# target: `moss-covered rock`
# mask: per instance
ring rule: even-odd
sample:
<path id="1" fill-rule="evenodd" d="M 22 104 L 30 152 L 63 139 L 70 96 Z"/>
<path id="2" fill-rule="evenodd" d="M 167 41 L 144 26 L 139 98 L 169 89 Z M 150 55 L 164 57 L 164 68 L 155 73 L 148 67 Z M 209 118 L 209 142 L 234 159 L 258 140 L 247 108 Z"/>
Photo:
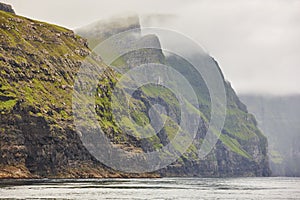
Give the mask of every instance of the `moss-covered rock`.
<path id="1" fill-rule="evenodd" d="M 253 115 L 249 114 L 245 106 L 239 99 L 229 83 L 223 77 L 227 98 L 227 113 L 224 127 L 220 138 L 216 146 L 204 160 L 198 159 L 198 152 L 208 127 L 208 123 L 210 118 L 210 97 L 208 89 L 201 75 L 186 61 L 180 57 L 172 56 L 165 56 L 161 50 L 159 50 L 160 45 L 159 40 L 155 35 L 148 35 L 142 36 L 139 32 L 140 24 L 137 16 L 122 18 L 118 19 L 125 23 L 119 26 L 116 18 L 111 21 L 98 22 L 77 30 L 77 33 L 87 38 L 91 48 L 96 47 L 99 43 L 113 35 L 134 28 L 136 33 L 136 47 L 143 43 L 158 47 L 158 49 L 140 49 L 126 54 L 116 59 L 111 65 L 118 68 L 125 72 L 136 66 L 149 63 L 158 63 L 168 65 L 172 67 L 185 77 L 189 81 L 197 95 L 199 106 L 199 110 L 194 106 L 194 102 L 185 101 L 189 111 L 200 116 L 202 120 L 195 140 L 186 153 L 173 164 L 159 171 L 163 176 L 266 176 L 270 175 L 267 152 L 267 140 L 257 127 L 256 121 Z M 166 88 L 153 85 L 146 85 L 135 92 L 132 98 L 135 103 L 135 111 L 131 114 L 138 124 L 145 123 L 149 121 L 147 114 L 151 106 L 157 103 L 164 106 L 168 111 L 169 117 L 163 129 L 154 136 L 146 139 L 136 141 L 135 145 L 142 144 L 143 151 L 152 151 L 168 144 L 178 129 L 178 118 L 180 118 L 180 109 L 176 97 Z M 211 65 L 218 65 L 216 61 L 210 57 L 203 57 L 204 63 L 205 61 L 208 68 Z M 122 119 L 127 126 L 131 131 L 136 132 L 130 120 L 126 117 Z"/>
<path id="2" fill-rule="evenodd" d="M 117 172 L 105 166 L 92 157 L 83 145 L 74 128 L 72 112 L 72 95 L 74 78 L 86 56 L 90 54 L 86 41 L 69 30 L 58 26 L 32 20 L 0 11 L 0 22 L 1 26 L 0 33 L 1 40 L 0 51 L 0 166 L 0 178 L 27 178 L 50 177 L 68 178 L 109 177 L 155 177 L 157 174 L 129 174 Z M 107 127 L 107 134 L 114 125 L 107 110 L 100 116 L 102 125 Z M 101 88 L 110 88 L 113 83 L 113 72 L 108 69 L 102 83 L 100 80 Z M 102 89 L 103 96 L 98 101 L 105 107 L 109 93 L 108 89 Z M 118 134 L 117 126 L 113 131 Z M 103 69 L 107 68 L 103 63 Z"/>

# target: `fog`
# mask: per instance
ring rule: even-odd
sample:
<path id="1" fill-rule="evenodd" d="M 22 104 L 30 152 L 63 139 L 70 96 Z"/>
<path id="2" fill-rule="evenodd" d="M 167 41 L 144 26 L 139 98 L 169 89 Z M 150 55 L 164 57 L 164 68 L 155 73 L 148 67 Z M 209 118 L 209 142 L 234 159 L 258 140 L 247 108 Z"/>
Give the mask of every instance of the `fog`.
<path id="1" fill-rule="evenodd" d="M 299 144 L 300 140 L 300 120 L 299 116 L 300 110 L 300 95 L 290 96 L 283 96 L 257 95 L 241 95 L 240 97 L 242 101 L 246 103 L 249 111 L 254 114 L 258 122 L 258 126 L 268 138 L 270 165 L 272 171 L 272 175 L 279 176 L 300 176 L 300 148 Z"/>
<path id="2" fill-rule="evenodd" d="M 300 1 L 296 0 L 254 0 L 250 1 L 244 0 L 169 0 L 160 1 L 156 0 L 130 0 L 122 1 L 112 0 L 108 1 L 98 0 L 54 0 L 50 1 L 30 0 L 5 0 L 2 2 L 11 3 L 18 14 L 64 26 L 73 29 L 77 28 L 98 20 L 122 13 L 130 12 L 136 13 L 142 16 L 141 21 L 143 26 L 154 26 L 172 29 L 180 32 L 194 39 L 208 51 L 219 63 L 226 77 L 238 93 L 265 93 L 282 95 L 300 93 L 300 81 L 298 77 L 300 73 Z"/>

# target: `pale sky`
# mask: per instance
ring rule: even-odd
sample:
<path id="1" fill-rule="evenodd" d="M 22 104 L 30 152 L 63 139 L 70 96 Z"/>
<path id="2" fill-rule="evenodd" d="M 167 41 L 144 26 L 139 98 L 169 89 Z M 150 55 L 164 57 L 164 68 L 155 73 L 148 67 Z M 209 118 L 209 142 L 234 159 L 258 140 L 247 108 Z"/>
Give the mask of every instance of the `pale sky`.
<path id="1" fill-rule="evenodd" d="M 142 20 L 143 25 L 159 26 L 165 28 L 170 28 L 185 34 L 198 42 L 217 60 L 227 80 L 231 82 L 235 90 L 239 93 L 300 94 L 300 0 L 183 0 L 59 0 L 0 0 L 13 6 L 17 14 L 75 29 L 101 19 L 128 12 L 138 13 L 143 16 L 157 14 L 164 17 L 151 18 L 151 23 Z"/>

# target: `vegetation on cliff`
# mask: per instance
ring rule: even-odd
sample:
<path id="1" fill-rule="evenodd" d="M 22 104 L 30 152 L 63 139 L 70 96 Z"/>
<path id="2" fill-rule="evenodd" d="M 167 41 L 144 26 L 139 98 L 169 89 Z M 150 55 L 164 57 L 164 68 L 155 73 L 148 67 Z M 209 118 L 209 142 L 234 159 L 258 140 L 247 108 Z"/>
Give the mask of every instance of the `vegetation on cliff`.
<path id="1" fill-rule="evenodd" d="M 61 27 L 29 19 L 0 11 L 0 35 L 1 39 L 0 54 L 0 133 L 0 177 L 18 178 L 39 177 L 113 177 L 130 176 L 125 174 L 121 174 L 106 167 L 94 159 L 84 147 L 74 129 L 71 106 L 74 77 L 85 57 L 90 53 L 85 40 L 77 36 L 71 31 Z"/>
<path id="2" fill-rule="evenodd" d="M 209 98 L 206 93 L 201 77 L 189 77 L 189 80 L 198 80 L 191 84 L 199 91 L 197 94 L 202 106 L 198 111 L 191 103 L 189 108 L 201 114 L 203 122 L 199 128 L 195 143 L 191 145 L 186 153 L 173 164 L 157 172 L 149 174 L 128 174 L 115 171 L 97 161 L 86 149 L 81 142 L 73 124 L 72 101 L 72 95 L 75 76 L 86 57 L 91 54 L 86 41 L 69 30 L 58 26 L 32 20 L 9 13 L 0 11 L 0 35 L 1 39 L 0 54 L 0 177 L 10 177 L 14 178 L 27 177 L 120 177 L 165 176 L 260 176 L 269 174 L 266 152 L 267 141 L 257 128 L 255 120 L 246 110 L 245 106 L 240 102 L 231 87 L 226 83 L 228 103 L 228 111 L 225 126 L 220 139 L 213 151 L 202 161 L 197 156 L 197 147 L 202 143 L 203 135 L 207 129 L 207 119 L 209 119 Z M 166 123 L 164 127 L 158 134 L 149 138 L 139 139 L 139 132 L 127 117 L 122 117 L 121 124 L 117 123 L 112 113 L 112 107 L 117 105 L 111 105 L 112 92 L 120 76 L 95 57 L 96 62 L 103 68 L 103 76 L 99 81 L 95 96 L 96 111 L 99 123 L 113 144 L 129 152 L 152 151 L 160 148 L 170 141 L 179 127 L 176 120 L 179 115 L 178 101 L 169 89 L 155 85 L 146 85 L 134 93 L 130 103 L 130 112 L 133 119 L 137 124 L 145 125 L 150 123 L 148 112 L 152 104 L 158 103 L 164 105 L 171 117 L 166 116 Z M 161 51 L 148 50 L 134 53 L 142 59 L 131 61 L 132 55 L 126 55 L 118 60 L 114 64 L 120 67 L 128 67 L 126 62 L 146 62 L 167 63 L 175 67 L 187 76 L 192 75 L 191 70 L 187 64 L 179 60 L 165 57 Z M 122 27 L 122 30 L 131 27 L 139 27 L 138 21 L 132 20 L 128 26 Z M 156 38 L 151 36 L 146 40 L 152 42 Z M 94 41 L 93 37 L 90 41 L 92 46 Z M 105 31 L 109 32 L 109 25 Z"/>
<path id="3" fill-rule="evenodd" d="M 223 79 L 227 96 L 227 113 L 224 127 L 219 141 L 216 147 L 206 159 L 202 160 L 198 160 L 198 151 L 207 128 L 210 117 L 210 96 L 205 82 L 199 73 L 186 61 L 182 58 L 170 55 L 166 56 L 161 50 L 155 49 L 139 49 L 132 52 L 130 52 L 118 58 L 111 64 L 120 70 L 125 72 L 135 66 L 150 63 L 159 63 L 168 65 L 174 68 L 188 80 L 196 93 L 200 106 L 199 111 L 193 104 L 193 102 L 188 102 L 189 109 L 201 116 L 203 122 L 198 131 L 195 142 L 190 147 L 187 153 L 180 158 L 177 163 L 164 169 L 159 172 L 163 175 L 176 175 L 209 176 L 226 176 L 230 175 L 234 176 L 253 175 L 269 175 L 267 151 L 267 140 L 258 128 L 254 116 L 248 112 L 246 107 L 239 99 L 229 83 Z M 157 103 L 164 106 L 168 111 L 169 116 L 176 116 L 170 119 L 170 124 L 166 123 L 163 129 L 157 135 L 156 142 L 160 141 L 159 145 L 153 145 L 159 147 L 168 143 L 176 130 L 173 125 L 179 122 L 175 120 L 180 118 L 179 108 L 177 99 L 171 96 L 166 88 L 153 85 L 148 85 L 135 92 L 139 95 L 133 95 L 134 102 L 141 102 L 135 105 L 135 111 L 142 111 L 140 116 L 136 122 L 142 119 L 147 122 L 148 121 L 147 114 L 151 106 Z M 135 39 L 128 41 L 133 43 L 136 39 L 136 46 L 144 46 L 140 43 L 153 44 L 150 46 L 155 46 L 160 47 L 159 39 L 154 35 L 143 35 L 139 32 L 140 24 L 137 16 L 132 16 L 128 17 L 116 18 L 111 21 L 100 21 L 82 28 L 76 31 L 80 35 L 88 39 L 89 47 L 93 48 L 103 41 L 111 36 L 135 28 Z M 213 58 L 204 56 L 203 59 L 207 67 L 218 64 Z M 145 144 L 143 151 L 148 151 L 153 150 L 152 145 L 140 141 L 136 141 Z M 124 22 L 121 26 L 115 21 L 120 21 Z M 224 158 L 224 152 L 224 148 L 227 155 Z M 129 124 L 131 120 L 127 120 Z M 185 168 L 189 165 L 189 169 Z"/>

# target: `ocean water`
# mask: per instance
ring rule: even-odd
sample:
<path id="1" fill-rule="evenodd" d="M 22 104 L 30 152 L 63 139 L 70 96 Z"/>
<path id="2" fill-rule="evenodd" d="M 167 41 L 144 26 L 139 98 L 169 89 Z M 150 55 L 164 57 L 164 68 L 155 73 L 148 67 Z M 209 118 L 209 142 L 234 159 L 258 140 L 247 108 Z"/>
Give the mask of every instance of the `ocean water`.
<path id="1" fill-rule="evenodd" d="M 93 199 L 106 199 L 155 200 L 159 200 L 188 199 L 186 200 L 201 199 L 263 199 L 265 200 L 270 199 L 274 200 L 279 199 L 300 199 L 300 178 L 279 178 L 272 177 L 268 178 L 172 178 L 150 179 L 84 179 L 68 180 L 64 179 L 42 180 L 0 180 L 0 199 L 78 199 L 82 200 Z"/>

